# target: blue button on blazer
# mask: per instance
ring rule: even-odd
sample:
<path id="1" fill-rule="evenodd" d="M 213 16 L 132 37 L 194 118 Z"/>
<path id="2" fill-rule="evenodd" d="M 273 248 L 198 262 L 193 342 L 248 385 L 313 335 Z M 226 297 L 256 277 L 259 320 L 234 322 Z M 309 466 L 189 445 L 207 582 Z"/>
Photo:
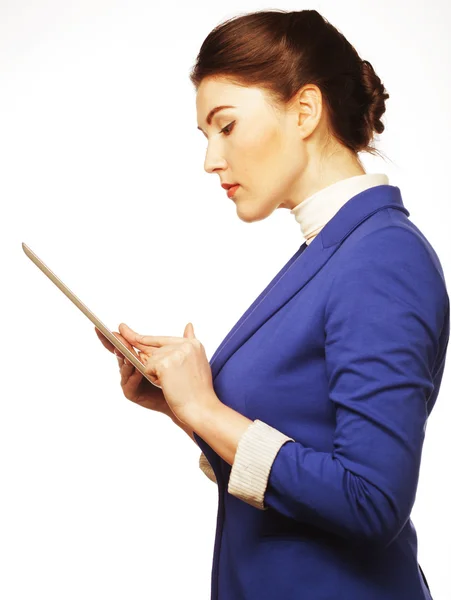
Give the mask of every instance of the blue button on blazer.
<path id="1" fill-rule="evenodd" d="M 227 492 L 231 467 L 197 433 L 195 439 L 213 468 L 218 484 L 219 501 L 211 583 L 211 600 L 415 600 L 432 599 L 417 560 L 417 537 L 410 515 L 415 500 L 423 444 L 428 417 L 436 401 L 442 379 L 449 336 L 449 300 L 441 264 L 429 241 L 410 220 L 397 186 L 379 184 L 354 196 L 331 218 L 309 246 L 302 244 L 229 332 L 210 360 L 215 391 L 221 401 L 252 420 L 261 420 L 295 440 L 284 443 L 273 461 L 264 498 L 265 510 L 260 510 Z"/>

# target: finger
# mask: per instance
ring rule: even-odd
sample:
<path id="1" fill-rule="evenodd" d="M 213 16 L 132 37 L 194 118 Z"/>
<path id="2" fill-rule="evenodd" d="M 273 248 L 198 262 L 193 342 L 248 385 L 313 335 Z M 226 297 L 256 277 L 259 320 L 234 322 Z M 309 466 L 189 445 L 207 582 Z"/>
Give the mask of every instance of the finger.
<path id="1" fill-rule="evenodd" d="M 135 357 L 139 360 L 139 356 L 136 351 L 130 343 L 118 333 L 117 332 L 113 332 L 116 338 L 120 340 Z M 115 354 L 121 353 L 121 357 L 123 355 L 120 350 L 116 349 L 115 350 Z"/>
<path id="2" fill-rule="evenodd" d="M 149 346 L 158 348 L 169 344 L 178 345 L 176 344 L 186 343 L 187 339 L 183 337 L 163 336 L 158 336 L 142 335 L 135 332 L 127 326 L 123 324 L 119 324 L 119 329 L 122 335 L 135 347 L 141 350 L 145 350 Z"/>
<path id="3" fill-rule="evenodd" d="M 136 377 L 138 382 L 144 375 L 137 369 L 128 361 L 119 356 L 118 359 L 120 366 L 121 382 L 121 386 L 125 386 L 132 377 Z M 154 373 L 149 375 L 152 380 L 157 386 L 162 387 L 158 378 Z M 145 357 L 147 363 L 149 357 Z M 127 365 L 131 367 L 130 369 L 127 369 Z"/>
<path id="4" fill-rule="evenodd" d="M 99 338 L 104 346 L 111 352 L 118 356 L 118 355 L 123 356 L 119 349 L 118 351 L 116 348 L 96 326 L 95 328 L 96 333 Z M 114 336 L 118 339 L 138 358 L 137 354 L 133 348 L 120 334 L 116 332 L 112 332 Z"/>
<path id="5" fill-rule="evenodd" d="M 127 359 L 122 355 L 120 355 L 116 354 L 117 360 L 118 360 L 118 364 L 120 368 L 127 367 L 132 367 L 133 369 L 135 368 L 133 364 Z"/>
<path id="6" fill-rule="evenodd" d="M 138 357 L 139 359 L 143 365 L 146 365 L 149 359 L 149 355 L 143 352 L 140 352 Z"/>
<path id="7" fill-rule="evenodd" d="M 136 378 L 138 381 L 142 376 L 139 370 L 135 369 L 135 367 L 129 362 L 125 363 L 122 359 L 121 361 L 120 370 L 121 381 L 120 379 L 120 384 L 123 388 L 132 378 Z"/>
<path id="8" fill-rule="evenodd" d="M 127 365 L 131 365 L 134 369 L 136 367 L 127 359 L 125 357 L 119 350 L 115 349 L 114 348 L 114 353 L 118 359 L 120 368 L 123 364 Z M 140 362 L 142 364 L 145 366 L 149 357 L 143 353 L 137 354 L 133 348 L 131 348 L 132 353 L 133 353 Z"/>
<path id="9" fill-rule="evenodd" d="M 114 350 L 114 346 L 95 326 L 95 330 L 98 337 L 104 346 L 105 347 L 111 352 L 115 351 Z"/>

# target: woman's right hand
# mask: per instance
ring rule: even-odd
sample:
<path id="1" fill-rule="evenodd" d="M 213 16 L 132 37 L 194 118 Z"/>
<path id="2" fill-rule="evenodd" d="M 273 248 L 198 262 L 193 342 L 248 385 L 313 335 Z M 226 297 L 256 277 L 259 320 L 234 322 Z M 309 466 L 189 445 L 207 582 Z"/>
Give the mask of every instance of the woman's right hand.
<path id="1" fill-rule="evenodd" d="M 168 404 L 161 389 L 155 386 L 147 380 L 133 364 L 129 362 L 99 330 L 95 327 L 96 333 L 103 345 L 111 352 L 117 355 L 121 377 L 121 383 L 122 390 L 126 398 L 144 407 L 167 415 L 172 417 L 173 413 Z M 134 348 L 117 332 L 112 332 L 136 357 L 143 364 L 145 364 L 147 356 L 143 353 L 137 354 Z M 159 384 L 158 379 L 155 383 Z"/>

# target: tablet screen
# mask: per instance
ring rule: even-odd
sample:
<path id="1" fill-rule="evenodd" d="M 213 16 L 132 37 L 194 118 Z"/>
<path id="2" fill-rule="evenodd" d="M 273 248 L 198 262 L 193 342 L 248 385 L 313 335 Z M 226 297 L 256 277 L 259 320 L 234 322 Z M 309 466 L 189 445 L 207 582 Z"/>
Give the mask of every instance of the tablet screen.
<path id="1" fill-rule="evenodd" d="M 26 244 L 22 243 L 22 247 L 25 253 L 40 270 L 68 297 L 114 346 L 118 350 L 142 373 L 151 384 L 161 389 L 162 388 L 150 379 L 151 376 L 145 373 L 145 367 L 140 361 L 98 318 L 45 264 Z"/>

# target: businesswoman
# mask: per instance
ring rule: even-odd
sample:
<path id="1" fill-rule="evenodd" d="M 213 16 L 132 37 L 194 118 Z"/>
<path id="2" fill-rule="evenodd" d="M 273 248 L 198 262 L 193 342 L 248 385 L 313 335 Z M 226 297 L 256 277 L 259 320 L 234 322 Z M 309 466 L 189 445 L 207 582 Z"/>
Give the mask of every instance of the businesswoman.
<path id="1" fill-rule="evenodd" d="M 124 396 L 151 409 L 167 413 L 201 448 L 200 467 L 218 485 L 219 503 L 211 582 L 211 600 L 420 600 L 432 598 L 417 559 L 417 537 L 410 515 L 415 499 L 427 420 L 439 393 L 449 335 L 449 299 L 440 262 L 430 243 L 410 218 L 399 191 L 383 173 L 366 174 L 357 153 L 378 153 L 369 142 L 384 129 L 381 119 L 388 94 L 369 62 L 362 60 L 345 37 L 315 10 L 292 12 L 272 10 L 232 18 L 214 29 L 203 42 L 191 78 L 196 90 L 198 127 L 208 140 L 204 168 L 228 188 L 239 218 L 250 223 L 269 217 L 277 207 L 288 209 L 299 224 L 305 241 L 231 329 L 209 362 L 190 322 L 181 337 L 141 335 L 122 323 L 116 335 L 142 360 L 155 386 L 119 357 Z M 97 332 L 108 349 L 114 348 Z"/>

